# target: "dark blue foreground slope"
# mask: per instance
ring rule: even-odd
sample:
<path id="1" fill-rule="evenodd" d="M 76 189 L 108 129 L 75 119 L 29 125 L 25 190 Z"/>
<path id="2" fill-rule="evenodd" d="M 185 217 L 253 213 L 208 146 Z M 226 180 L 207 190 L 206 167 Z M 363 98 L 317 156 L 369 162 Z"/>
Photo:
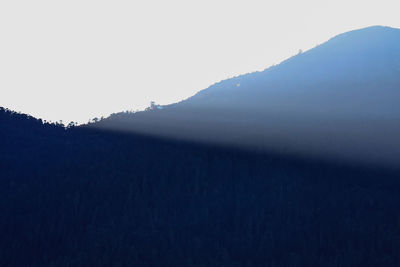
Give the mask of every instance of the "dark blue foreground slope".
<path id="1" fill-rule="evenodd" d="M 340 165 L 327 162 L 244 152 L 238 150 L 130 135 L 83 128 L 64 129 L 57 126 L 45 125 L 31 117 L 0 110 L 0 266 L 258 266 L 400 266 L 400 178 L 397 171 Z"/>

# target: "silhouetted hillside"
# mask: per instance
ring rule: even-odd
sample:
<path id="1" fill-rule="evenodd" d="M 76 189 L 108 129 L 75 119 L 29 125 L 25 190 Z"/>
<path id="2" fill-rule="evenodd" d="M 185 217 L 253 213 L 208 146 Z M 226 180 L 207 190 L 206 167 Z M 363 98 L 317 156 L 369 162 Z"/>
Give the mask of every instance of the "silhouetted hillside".
<path id="1" fill-rule="evenodd" d="M 0 109 L 0 266 L 8 267 L 17 266 L 269 266 L 398 266 L 400 262 L 400 233 L 398 209 L 400 202 L 400 186 L 399 173 L 381 169 L 336 164 L 304 158 L 292 158 L 263 153 L 251 153 L 231 148 L 223 148 L 80 127 L 64 128 L 58 125 L 44 124 L 32 117 Z"/>
<path id="2" fill-rule="evenodd" d="M 397 101 L 400 97 L 400 29 L 377 26 L 349 32 L 336 36 L 325 43 L 289 59 L 264 71 L 247 74 L 217 83 L 186 100 L 176 104 L 165 106 L 161 110 L 155 109 L 133 114 L 122 113 L 114 115 L 92 126 L 191 140 L 265 149 L 277 152 L 354 161 L 367 163 L 396 165 L 400 164 L 400 106 Z"/>

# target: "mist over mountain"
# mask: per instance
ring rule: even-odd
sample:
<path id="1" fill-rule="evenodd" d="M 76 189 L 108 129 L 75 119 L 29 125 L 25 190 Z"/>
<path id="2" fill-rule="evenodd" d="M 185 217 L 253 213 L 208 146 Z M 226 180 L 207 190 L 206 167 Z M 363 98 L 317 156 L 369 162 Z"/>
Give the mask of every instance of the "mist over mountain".
<path id="1" fill-rule="evenodd" d="M 278 65 L 269 68 L 261 72 L 256 72 L 225 80 L 215 84 L 182 102 L 132 114 L 122 113 L 116 114 L 91 126 L 183 139 L 261 149 L 283 153 L 288 153 L 369 163 L 394 165 L 400 163 L 400 106 L 398 102 L 400 96 L 400 30 L 388 27 L 376 26 L 341 34 L 310 50 L 292 57 Z"/>

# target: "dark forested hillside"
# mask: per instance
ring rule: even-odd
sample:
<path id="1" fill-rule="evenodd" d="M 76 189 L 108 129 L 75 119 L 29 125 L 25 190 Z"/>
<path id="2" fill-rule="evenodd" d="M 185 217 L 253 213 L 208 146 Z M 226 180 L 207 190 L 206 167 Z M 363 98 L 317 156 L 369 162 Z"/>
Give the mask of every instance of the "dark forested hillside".
<path id="1" fill-rule="evenodd" d="M 338 159 L 373 164 L 400 165 L 400 106 L 397 102 L 400 98 L 400 29 L 376 26 L 341 34 L 320 45 L 261 72 L 256 72 L 225 80 L 215 84 L 182 102 L 133 114 L 121 113 L 112 116 L 93 125 L 101 128 L 112 129 L 207 142 L 220 143 L 244 147 L 260 148 L 280 152 L 297 153 L 303 155 Z"/>
<path id="2" fill-rule="evenodd" d="M 85 127 L 64 128 L 60 126 L 47 124 L 28 116 L 0 109 L 0 266 L 278 266 L 398 266 L 400 262 L 400 219 L 398 209 L 400 202 L 400 178 L 397 171 L 341 164 L 314 159 L 287 157 L 264 153 L 253 153 L 236 149 L 106 131 Z"/>

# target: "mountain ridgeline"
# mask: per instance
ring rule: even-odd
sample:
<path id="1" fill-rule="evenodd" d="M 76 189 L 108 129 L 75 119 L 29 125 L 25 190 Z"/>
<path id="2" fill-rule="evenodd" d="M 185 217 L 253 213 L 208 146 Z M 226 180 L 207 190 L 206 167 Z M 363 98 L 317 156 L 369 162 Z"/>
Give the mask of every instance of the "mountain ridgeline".
<path id="1" fill-rule="evenodd" d="M 296 154 L 362 163 L 382 164 L 394 166 L 400 164 L 400 106 L 398 102 L 400 98 L 400 29 L 377 26 L 341 34 L 320 45 L 261 72 L 255 72 L 219 82 L 179 103 L 164 106 L 160 109 L 149 110 L 132 114 L 122 113 L 116 114 L 91 126 L 203 142 L 207 142 L 273 151 L 286 154 Z"/>

